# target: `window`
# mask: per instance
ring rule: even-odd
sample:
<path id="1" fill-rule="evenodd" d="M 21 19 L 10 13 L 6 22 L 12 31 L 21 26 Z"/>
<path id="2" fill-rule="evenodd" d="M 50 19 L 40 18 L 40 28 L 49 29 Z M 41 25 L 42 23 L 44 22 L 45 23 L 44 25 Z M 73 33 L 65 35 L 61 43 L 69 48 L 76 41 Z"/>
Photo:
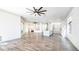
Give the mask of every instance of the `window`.
<path id="1" fill-rule="evenodd" d="M 72 18 L 70 16 L 67 21 L 67 33 L 70 34 L 71 34 L 72 28 Z"/>

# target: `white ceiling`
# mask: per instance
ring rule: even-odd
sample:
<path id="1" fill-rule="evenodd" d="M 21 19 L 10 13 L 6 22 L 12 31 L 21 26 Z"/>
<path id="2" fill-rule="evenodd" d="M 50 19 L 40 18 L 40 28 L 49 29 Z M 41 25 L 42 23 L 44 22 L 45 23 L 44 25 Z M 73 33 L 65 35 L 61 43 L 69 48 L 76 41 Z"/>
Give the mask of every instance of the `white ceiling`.
<path id="1" fill-rule="evenodd" d="M 65 19 L 71 10 L 73 8 L 69 7 L 44 7 L 43 9 L 47 10 L 46 14 L 41 16 L 37 16 L 31 15 L 28 13 L 26 12 L 30 12 L 24 7 L 15 7 L 17 8 L 13 7 L 9 7 L 11 8 L 7 7 L 5 8 L 0 8 L 5 10 L 7 10 L 5 11 L 11 12 L 24 17 L 29 21 L 33 21 L 42 22 L 52 22 L 50 21 L 55 22 L 60 22 Z M 32 7 L 28 7 L 26 8 L 33 9 Z M 38 7 L 37 6 L 37 8 L 38 8 Z"/>

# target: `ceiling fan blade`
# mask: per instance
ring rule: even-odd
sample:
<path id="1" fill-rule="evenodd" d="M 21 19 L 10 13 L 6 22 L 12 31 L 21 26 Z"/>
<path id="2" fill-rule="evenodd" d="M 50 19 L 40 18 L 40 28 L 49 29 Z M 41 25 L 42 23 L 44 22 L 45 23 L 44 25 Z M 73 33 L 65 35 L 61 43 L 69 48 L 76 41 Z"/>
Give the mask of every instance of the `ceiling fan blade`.
<path id="1" fill-rule="evenodd" d="M 38 12 L 37 14 L 40 16 L 41 16 Z"/>
<path id="2" fill-rule="evenodd" d="M 39 13 L 42 14 L 46 14 L 44 13 Z"/>
<path id="3" fill-rule="evenodd" d="M 40 11 L 40 14 L 42 12 L 46 12 L 48 10 L 42 10 L 44 11 Z"/>
<path id="4" fill-rule="evenodd" d="M 32 15 L 35 13 L 28 13 L 26 14 Z"/>
<path id="5" fill-rule="evenodd" d="M 35 16 L 36 16 L 35 12 L 34 15 Z"/>
<path id="6" fill-rule="evenodd" d="M 36 10 L 34 6 L 33 8 L 35 11 L 36 13 Z"/>
<path id="7" fill-rule="evenodd" d="M 33 13 L 29 14 L 31 15 L 35 14 Z"/>
<path id="8" fill-rule="evenodd" d="M 26 8 L 28 10 L 34 12 L 33 10 Z"/>
<path id="9" fill-rule="evenodd" d="M 44 7 L 41 7 L 37 10 L 39 11 Z"/>

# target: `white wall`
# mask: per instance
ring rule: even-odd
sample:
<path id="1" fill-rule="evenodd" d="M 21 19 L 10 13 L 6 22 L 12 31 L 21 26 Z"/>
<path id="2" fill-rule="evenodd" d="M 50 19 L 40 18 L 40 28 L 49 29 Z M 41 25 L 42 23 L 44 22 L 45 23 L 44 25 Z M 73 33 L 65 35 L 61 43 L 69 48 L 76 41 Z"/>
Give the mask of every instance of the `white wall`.
<path id="1" fill-rule="evenodd" d="M 20 34 L 21 36 L 20 31 L 21 33 L 20 24 L 20 17 L 16 15 L 10 13 L 2 10 L 0 10 L 0 35 L 2 38 L 0 42 L 5 41 L 11 40 L 15 39 L 20 38 Z"/>
<path id="2" fill-rule="evenodd" d="M 70 36 L 69 38 L 72 43 L 77 47 L 78 50 L 79 48 L 79 8 L 74 8 L 70 14 L 70 16 L 72 20 L 72 37 Z"/>

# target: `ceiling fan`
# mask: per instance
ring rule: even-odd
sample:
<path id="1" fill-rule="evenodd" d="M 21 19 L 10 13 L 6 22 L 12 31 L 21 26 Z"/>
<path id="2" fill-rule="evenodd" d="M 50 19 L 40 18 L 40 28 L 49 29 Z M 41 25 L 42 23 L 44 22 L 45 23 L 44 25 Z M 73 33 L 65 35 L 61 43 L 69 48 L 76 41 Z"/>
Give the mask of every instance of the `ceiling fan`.
<path id="1" fill-rule="evenodd" d="M 27 12 L 32 14 L 30 15 L 36 15 L 34 16 L 38 15 L 41 16 L 43 13 L 44 15 L 47 10 L 43 10 L 42 11 L 43 7 L 41 7 L 38 9 L 34 7 L 33 6 L 33 10 L 26 8 L 28 10 L 32 12 Z"/>

